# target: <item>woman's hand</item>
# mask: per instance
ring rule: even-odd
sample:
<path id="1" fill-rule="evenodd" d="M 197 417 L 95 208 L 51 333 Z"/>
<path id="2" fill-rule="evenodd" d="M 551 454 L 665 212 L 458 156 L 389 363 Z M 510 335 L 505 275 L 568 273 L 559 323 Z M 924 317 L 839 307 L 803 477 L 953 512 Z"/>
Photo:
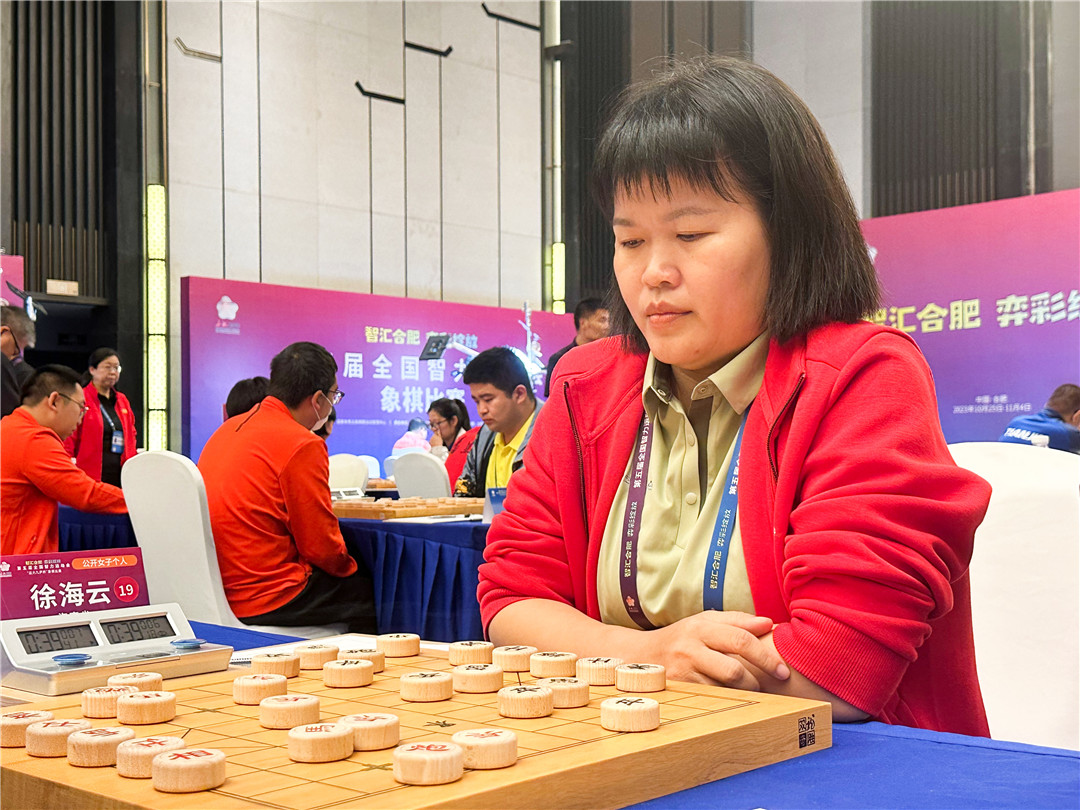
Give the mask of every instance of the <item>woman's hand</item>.
<path id="1" fill-rule="evenodd" d="M 759 639 L 772 631 L 772 620 L 734 611 L 714 611 L 710 610 L 681 620 L 666 627 L 640 634 L 642 662 L 664 664 L 670 679 L 711 684 L 752 691 L 761 691 L 762 685 L 746 663 L 750 664 L 780 681 L 786 680 L 791 672 L 773 647 Z"/>
<path id="2" fill-rule="evenodd" d="M 432 448 L 437 447 L 443 446 L 443 441 L 441 435 L 438 430 L 432 430 L 431 432 L 432 434 L 429 440 L 429 444 Z"/>

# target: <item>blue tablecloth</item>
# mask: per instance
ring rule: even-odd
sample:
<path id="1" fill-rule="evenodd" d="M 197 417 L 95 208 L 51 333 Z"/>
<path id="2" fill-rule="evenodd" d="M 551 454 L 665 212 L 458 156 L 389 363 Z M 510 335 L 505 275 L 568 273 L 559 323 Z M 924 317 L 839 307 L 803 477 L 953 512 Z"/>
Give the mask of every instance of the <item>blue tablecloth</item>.
<path id="1" fill-rule="evenodd" d="M 713 810 L 717 808 L 768 808 L 774 810 L 813 808 L 845 809 L 940 808 L 1015 808 L 1027 810 L 1080 807 L 1080 753 L 1070 751 L 871 723 L 834 725 L 834 743 L 830 749 L 738 775 L 637 805 L 644 810 Z"/>
<path id="2" fill-rule="evenodd" d="M 244 650 L 289 643 L 306 640 L 301 637 L 275 634 L 250 629 L 229 627 L 194 621 L 189 621 L 195 636 L 213 643 L 231 646 L 236 650 Z"/>
<path id="3" fill-rule="evenodd" d="M 97 514 L 82 512 L 71 507 L 60 505 L 59 510 L 59 552 L 95 550 L 113 548 L 133 547 L 138 546 L 130 519 L 127 514 Z"/>
<path id="4" fill-rule="evenodd" d="M 428 640 L 445 641 L 484 638 L 476 595 L 478 566 L 481 562 L 488 526 L 475 521 L 460 521 L 425 524 L 353 519 L 341 519 L 340 523 L 345 542 L 351 553 L 368 567 L 373 576 L 379 633 L 413 632 Z"/>

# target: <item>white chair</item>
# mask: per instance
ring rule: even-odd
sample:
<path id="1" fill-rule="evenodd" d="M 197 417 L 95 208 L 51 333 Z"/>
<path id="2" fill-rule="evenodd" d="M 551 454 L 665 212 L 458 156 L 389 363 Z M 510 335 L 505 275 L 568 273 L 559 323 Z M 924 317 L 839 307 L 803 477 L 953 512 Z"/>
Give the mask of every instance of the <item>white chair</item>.
<path id="1" fill-rule="evenodd" d="M 400 498 L 417 497 L 433 498 L 450 496 L 451 490 L 448 474 L 442 461 L 430 453 L 419 452 L 406 454 L 397 458 L 394 467 L 394 474 Z"/>
<path id="2" fill-rule="evenodd" d="M 358 457 L 368 465 L 368 480 L 380 478 L 381 473 L 379 461 L 374 456 L 368 455 L 359 455 Z"/>
<path id="3" fill-rule="evenodd" d="M 990 482 L 993 490 L 986 518 L 977 531 L 970 571 L 974 636 L 978 670 L 992 737 L 999 739 L 1072 749 L 1080 749 L 1080 552 L 1080 456 L 1062 451 L 1012 443 L 980 442 L 949 445 L 955 462 Z"/>
<path id="4" fill-rule="evenodd" d="M 393 451 L 391 455 L 386 457 L 383 462 L 383 468 L 387 479 L 394 477 L 394 470 L 397 459 L 408 454 L 427 452 L 422 447 L 412 446 Z"/>
<path id="5" fill-rule="evenodd" d="M 189 458 L 167 451 L 156 450 L 138 454 L 127 461 L 122 469 L 122 485 L 132 524 L 142 553 L 148 593 L 154 603 L 179 603 L 188 619 L 227 626 L 311 638 L 341 634 L 347 631 L 346 625 L 281 627 L 243 624 L 232 612 L 223 589 L 210 521 L 205 486 L 197 466 Z"/>
<path id="6" fill-rule="evenodd" d="M 354 488 L 363 491 L 366 487 L 369 475 L 367 463 L 356 455 L 342 453 L 329 456 L 329 483 L 330 489 Z"/>

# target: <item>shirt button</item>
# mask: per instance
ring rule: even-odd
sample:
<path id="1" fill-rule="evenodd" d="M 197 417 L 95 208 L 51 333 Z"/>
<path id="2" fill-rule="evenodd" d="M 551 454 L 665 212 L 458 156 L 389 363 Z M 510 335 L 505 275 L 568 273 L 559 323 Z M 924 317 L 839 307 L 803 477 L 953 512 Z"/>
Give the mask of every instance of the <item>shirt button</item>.
<path id="1" fill-rule="evenodd" d="M 698 498 L 697 493 L 691 492 L 685 496 L 685 501 L 687 505 L 692 506 L 697 503 Z"/>
<path id="2" fill-rule="evenodd" d="M 687 434 L 687 439 L 688 445 L 692 447 L 695 445 L 696 441 L 695 435 L 692 433 Z"/>

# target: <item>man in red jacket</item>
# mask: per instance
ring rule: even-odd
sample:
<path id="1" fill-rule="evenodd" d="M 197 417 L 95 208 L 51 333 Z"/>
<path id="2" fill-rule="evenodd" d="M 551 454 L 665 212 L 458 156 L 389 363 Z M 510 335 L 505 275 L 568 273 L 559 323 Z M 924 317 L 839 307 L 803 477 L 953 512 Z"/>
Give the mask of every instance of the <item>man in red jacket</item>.
<path id="1" fill-rule="evenodd" d="M 338 390 L 336 361 L 322 346 L 303 341 L 289 345 L 272 360 L 269 394 L 252 410 L 227 420 L 206 443 L 198 463 L 205 482 L 211 522 L 224 588 L 233 611 L 243 623 L 294 626 L 346 622 L 350 632 L 376 633 L 375 613 L 371 578 L 349 554 L 331 507 L 327 444 L 312 432 L 326 421 L 335 403 L 344 395 Z"/>
<path id="2" fill-rule="evenodd" d="M 0 422 L 0 440 L 3 450 L 0 460 L 0 543 L 3 555 L 38 554 L 56 552 L 59 546 L 58 501 L 78 509 L 92 512 L 123 513 L 127 510 L 121 489 L 96 481 L 75 465 L 63 446 L 63 441 L 76 429 L 86 410 L 84 395 L 76 372 L 64 366 L 46 365 L 36 370 L 26 383 L 23 404 Z"/>

